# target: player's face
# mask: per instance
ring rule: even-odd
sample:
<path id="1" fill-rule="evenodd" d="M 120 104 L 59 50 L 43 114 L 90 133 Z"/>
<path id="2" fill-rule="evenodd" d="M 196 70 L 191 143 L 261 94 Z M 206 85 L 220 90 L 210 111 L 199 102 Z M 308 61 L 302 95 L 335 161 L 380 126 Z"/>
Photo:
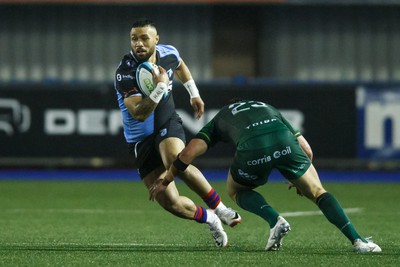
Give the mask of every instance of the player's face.
<path id="1" fill-rule="evenodd" d="M 135 54 L 136 58 L 140 60 L 141 62 L 146 61 L 155 53 L 155 47 L 158 42 L 159 37 L 155 28 L 153 27 L 145 26 L 147 27 L 132 28 L 130 33 L 131 45 L 132 52 Z"/>

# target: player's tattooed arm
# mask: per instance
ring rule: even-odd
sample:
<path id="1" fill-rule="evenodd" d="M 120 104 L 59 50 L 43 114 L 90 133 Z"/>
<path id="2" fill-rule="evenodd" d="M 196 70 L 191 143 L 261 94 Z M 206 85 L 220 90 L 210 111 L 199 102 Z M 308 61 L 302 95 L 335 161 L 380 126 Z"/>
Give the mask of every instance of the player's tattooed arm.
<path id="1" fill-rule="evenodd" d="M 147 119 L 157 106 L 157 103 L 156 103 L 149 98 L 135 97 L 124 98 L 124 103 L 130 113 L 136 120 L 140 121 L 144 121 Z"/>

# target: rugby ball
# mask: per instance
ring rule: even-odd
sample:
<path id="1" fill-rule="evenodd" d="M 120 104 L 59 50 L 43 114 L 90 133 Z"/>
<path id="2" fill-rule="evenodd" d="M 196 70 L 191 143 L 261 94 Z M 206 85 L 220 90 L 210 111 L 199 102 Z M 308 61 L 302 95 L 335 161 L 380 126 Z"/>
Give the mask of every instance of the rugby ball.
<path id="1" fill-rule="evenodd" d="M 159 74 L 159 70 L 157 65 L 153 63 L 147 62 L 142 62 L 138 67 L 136 73 L 136 80 L 140 90 L 144 95 L 149 96 L 156 86 L 153 81 L 153 77 L 152 70 L 154 69 L 156 74 Z"/>

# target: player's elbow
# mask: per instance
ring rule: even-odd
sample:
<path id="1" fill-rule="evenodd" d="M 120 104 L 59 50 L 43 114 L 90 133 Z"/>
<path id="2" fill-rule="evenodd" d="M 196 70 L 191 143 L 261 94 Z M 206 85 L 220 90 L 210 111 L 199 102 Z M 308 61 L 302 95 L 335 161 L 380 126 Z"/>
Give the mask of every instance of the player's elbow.
<path id="1" fill-rule="evenodd" d="M 143 122 L 150 116 L 152 110 L 148 110 L 145 106 L 146 105 L 141 105 L 140 103 L 142 99 L 141 97 L 130 97 L 124 99 L 124 103 L 129 113 L 134 119 L 138 121 Z"/>
<path id="2" fill-rule="evenodd" d="M 148 118 L 142 115 L 135 115 L 131 114 L 135 120 L 140 121 L 138 122 L 143 122 Z"/>
<path id="3" fill-rule="evenodd" d="M 136 109 L 129 109 L 128 108 L 129 112 L 134 119 L 141 122 L 143 122 L 150 116 L 147 114 L 145 114 Z"/>

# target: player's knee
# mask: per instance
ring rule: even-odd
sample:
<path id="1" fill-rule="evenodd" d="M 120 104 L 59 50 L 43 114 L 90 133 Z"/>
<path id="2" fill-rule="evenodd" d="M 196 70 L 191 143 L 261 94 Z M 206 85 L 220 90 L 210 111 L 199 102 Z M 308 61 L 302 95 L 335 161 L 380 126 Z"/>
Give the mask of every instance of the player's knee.
<path id="1" fill-rule="evenodd" d="M 178 155 L 178 154 L 185 146 L 182 140 L 176 137 L 171 137 L 164 139 L 160 144 L 160 155 L 161 153 L 163 159 L 164 167 L 168 170 L 173 163 L 176 159 Z"/>
<path id="2" fill-rule="evenodd" d="M 314 187 L 316 188 L 312 188 L 309 192 L 303 193 L 304 195 L 312 201 L 315 202 L 319 196 L 326 192 L 326 190 L 322 187 Z"/>
<path id="3" fill-rule="evenodd" d="M 320 187 L 322 188 L 319 188 L 318 190 L 314 195 L 313 201 L 315 202 L 321 195 L 327 192 L 324 188 Z"/>

